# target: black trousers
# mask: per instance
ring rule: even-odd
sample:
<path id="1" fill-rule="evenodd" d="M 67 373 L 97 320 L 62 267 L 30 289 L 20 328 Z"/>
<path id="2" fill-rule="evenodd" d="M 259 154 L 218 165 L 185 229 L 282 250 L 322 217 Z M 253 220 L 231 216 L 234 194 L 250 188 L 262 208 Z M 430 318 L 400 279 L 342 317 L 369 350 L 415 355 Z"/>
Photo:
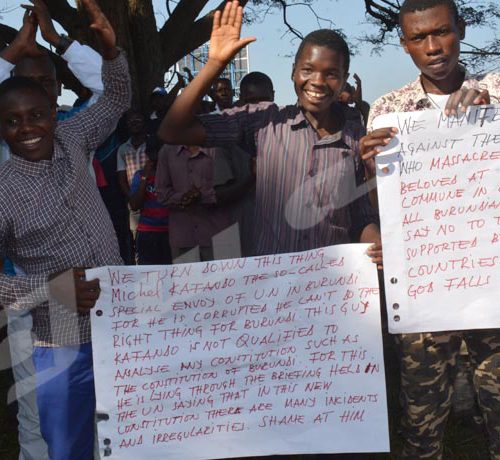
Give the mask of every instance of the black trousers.
<path id="1" fill-rule="evenodd" d="M 139 265 L 163 265 L 172 263 L 171 249 L 169 243 L 169 232 L 144 232 L 138 231 L 136 238 L 136 246 Z"/>

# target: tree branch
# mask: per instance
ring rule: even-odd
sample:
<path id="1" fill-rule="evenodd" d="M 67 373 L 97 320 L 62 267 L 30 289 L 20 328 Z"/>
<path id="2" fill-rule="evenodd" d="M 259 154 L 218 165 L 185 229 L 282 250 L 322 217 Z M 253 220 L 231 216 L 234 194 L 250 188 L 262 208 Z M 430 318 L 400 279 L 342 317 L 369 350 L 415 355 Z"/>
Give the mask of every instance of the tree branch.
<path id="1" fill-rule="evenodd" d="M 192 24 L 196 19 L 202 10 L 208 2 L 208 0 L 181 0 L 170 15 L 168 19 L 160 30 L 160 39 L 163 40 L 171 39 L 170 33 L 171 29 L 175 29 L 178 33 L 179 24 Z M 167 1 L 167 8 L 169 9 L 169 1 Z"/>
<path id="2" fill-rule="evenodd" d="M 286 25 L 290 32 L 298 38 L 302 40 L 303 39 L 303 35 L 288 22 L 287 17 L 287 9 L 288 5 L 285 0 L 277 0 L 280 5 L 281 3 L 281 5 L 283 12 L 283 21 L 285 25 Z"/>
<path id="3" fill-rule="evenodd" d="M 170 0 L 166 0 L 166 9 L 169 16 L 169 18 L 172 14 L 172 12 L 170 6 Z"/>
<path id="4" fill-rule="evenodd" d="M 213 15 L 216 10 L 222 10 L 227 1 L 223 0 L 215 9 L 211 11 L 201 18 L 194 22 L 192 22 L 190 27 L 186 27 L 186 23 L 182 22 L 180 27 L 178 24 L 179 29 L 174 29 L 174 24 L 168 20 L 160 32 L 160 34 L 166 33 L 170 36 L 170 40 L 161 39 L 163 46 L 164 54 L 165 70 L 170 67 L 186 55 L 205 43 L 209 40 L 212 28 L 213 19 Z M 174 15 L 181 4 L 192 1 L 193 0 L 182 0 L 174 11 Z M 243 6 L 249 1 L 247 0 L 240 0 L 240 5 Z M 172 44 L 172 34 L 176 38 Z"/>
<path id="5" fill-rule="evenodd" d="M 377 3 L 373 0 L 365 0 L 365 7 L 367 14 L 380 21 L 386 29 L 386 30 L 390 32 L 396 28 L 398 24 L 399 18 L 398 19 L 399 8 L 389 9 Z M 389 2 L 383 2 L 388 5 L 393 5 Z"/>

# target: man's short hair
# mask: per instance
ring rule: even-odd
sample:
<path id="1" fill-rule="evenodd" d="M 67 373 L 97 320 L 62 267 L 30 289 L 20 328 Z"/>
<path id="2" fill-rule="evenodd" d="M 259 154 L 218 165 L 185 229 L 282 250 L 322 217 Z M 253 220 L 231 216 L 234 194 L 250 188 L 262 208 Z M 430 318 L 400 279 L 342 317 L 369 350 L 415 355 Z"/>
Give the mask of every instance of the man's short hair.
<path id="1" fill-rule="evenodd" d="M 350 64 L 350 53 L 349 48 L 344 38 L 336 31 L 329 29 L 320 29 L 310 33 L 304 38 L 299 47 L 295 56 L 295 63 L 298 61 L 306 45 L 311 45 L 325 47 L 343 56 L 344 59 L 345 71 L 348 72 Z"/>
<path id="2" fill-rule="evenodd" d="M 57 78 L 57 70 L 54 62 L 48 54 L 49 53 L 44 53 L 40 55 L 35 57 L 30 56 L 24 57 L 17 63 L 12 72 L 12 76 L 27 76 L 22 74 L 27 66 L 30 72 L 34 67 L 38 69 L 42 68 L 53 74 L 54 78 Z"/>
<path id="3" fill-rule="evenodd" d="M 240 82 L 240 92 L 246 87 L 253 85 L 265 88 L 265 89 L 270 91 L 274 91 L 273 83 L 270 77 L 264 73 L 256 71 L 251 72 L 244 76 Z"/>
<path id="4" fill-rule="evenodd" d="M 20 91 L 29 91 L 38 93 L 46 98 L 50 105 L 50 98 L 46 90 L 41 84 L 34 80 L 28 77 L 19 76 L 15 76 L 9 78 L 1 83 L 0 84 L 0 106 L 4 100 L 10 93 Z"/>
<path id="5" fill-rule="evenodd" d="M 449 8 L 455 20 L 458 21 L 460 17 L 457 6 L 454 0 L 406 0 L 403 4 L 400 9 L 399 16 L 399 23 L 402 27 L 403 18 L 405 14 L 409 13 L 413 13 L 417 11 L 422 11 L 439 6 L 443 5 Z"/>
<path id="6" fill-rule="evenodd" d="M 214 89 L 216 87 L 218 83 L 228 83 L 231 88 L 232 88 L 232 82 L 230 78 L 224 77 L 219 77 L 214 81 L 213 85 Z"/>

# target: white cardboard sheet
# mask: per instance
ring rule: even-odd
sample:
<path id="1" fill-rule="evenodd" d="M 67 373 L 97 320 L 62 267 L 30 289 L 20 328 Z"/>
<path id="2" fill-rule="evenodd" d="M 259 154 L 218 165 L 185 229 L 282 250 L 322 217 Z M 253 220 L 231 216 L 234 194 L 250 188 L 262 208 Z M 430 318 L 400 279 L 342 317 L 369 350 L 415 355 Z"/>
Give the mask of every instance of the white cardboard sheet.
<path id="1" fill-rule="evenodd" d="M 428 111 L 382 115 L 374 120 L 374 128 L 395 127 L 399 129 L 398 135 L 377 158 L 377 178 L 384 258 L 385 280 L 390 333 L 402 333 L 491 328 L 500 328 L 500 309 L 498 305 L 500 294 L 500 106 L 483 106 L 473 108 L 458 117 L 446 118 L 440 111 Z"/>
<path id="2" fill-rule="evenodd" d="M 345 245 L 292 254 L 169 266 L 104 267 L 87 271 L 87 279 L 99 278 L 102 291 L 98 304 L 92 314 L 92 333 L 100 451 L 103 458 L 126 460 L 202 459 L 297 453 L 378 452 L 389 450 L 378 284 L 376 269 L 365 254 L 368 245 Z"/>

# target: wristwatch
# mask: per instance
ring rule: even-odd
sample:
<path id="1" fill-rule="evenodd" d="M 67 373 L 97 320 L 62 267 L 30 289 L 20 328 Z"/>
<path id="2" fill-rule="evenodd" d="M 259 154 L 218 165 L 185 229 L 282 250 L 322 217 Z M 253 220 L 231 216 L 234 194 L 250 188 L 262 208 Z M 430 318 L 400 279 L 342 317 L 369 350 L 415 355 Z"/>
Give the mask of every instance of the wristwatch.
<path id="1" fill-rule="evenodd" d="M 60 38 L 56 46 L 55 45 L 55 50 L 58 55 L 62 56 L 73 42 L 73 40 L 66 35 L 60 35 Z"/>

